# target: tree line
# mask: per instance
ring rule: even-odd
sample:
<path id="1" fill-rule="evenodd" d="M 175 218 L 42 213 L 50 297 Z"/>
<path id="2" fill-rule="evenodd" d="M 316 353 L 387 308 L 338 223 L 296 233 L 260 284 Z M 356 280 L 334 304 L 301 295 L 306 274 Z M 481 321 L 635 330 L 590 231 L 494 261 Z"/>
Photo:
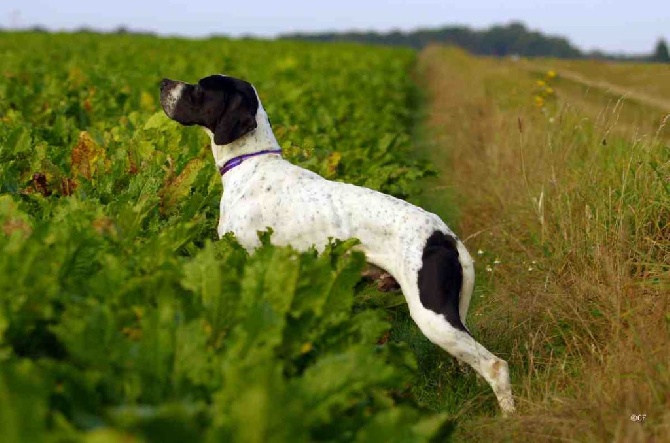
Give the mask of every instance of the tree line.
<path id="1" fill-rule="evenodd" d="M 584 58 L 629 61 L 670 63 L 670 55 L 666 41 L 662 37 L 658 40 L 653 51 L 649 54 L 632 55 L 607 53 L 599 50 L 584 52 L 563 37 L 544 34 L 538 31 L 530 30 L 522 22 L 514 21 L 504 25 L 495 25 L 483 30 L 476 30 L 466 26 L 450 26 L 434 29 L 422 29 L 406 32 L 396 30 L 388 32 L 358 31 L 344 32 L 304 33 L 301 32 L 282 34 L 277 38 L 323 42 L 355 42 L 369 44 L 404 46 L 421 49 L 431 43 L 448 44 L 459 46 L 474 54 L 503 57 L 508 56 L 537 56 L 567 58 Z M 122 25 L 111 31 L 104 32 L 84 26 L 74 32 L 81 32 L 144 35 L 156 35 L 151 31 L 132 30 Z M 33 32 L 50 32 L 40 25 L 28 29 Z M 0 26 L 0 32 L 4 31 Z"/>
<path id="2" fill-rule="evenodd" d="M 542 56 L 564 58 L 593 58 L 640 61 L 670 62 L 667 45 L 663 38 L 659 40 L 652 54 L 634 55 L 610 54 L 600 51 L 583 52 L 564 37 L 549 35 L 528 29 L 522 22 L 512 22 L 505 25 L 497 25 L 481 30 L 476 30 L 466 26 L 450 26 L 434 29 L 422 29 L 406 32 L 401 31 L 381 32 L 365 31 L 283 34 L 280 38 L 327 42 L 355 42 L 373 44 L 405 46 L 420 49 L 432 43 L 457 45 L 475 54 L 493 56 Z"/>

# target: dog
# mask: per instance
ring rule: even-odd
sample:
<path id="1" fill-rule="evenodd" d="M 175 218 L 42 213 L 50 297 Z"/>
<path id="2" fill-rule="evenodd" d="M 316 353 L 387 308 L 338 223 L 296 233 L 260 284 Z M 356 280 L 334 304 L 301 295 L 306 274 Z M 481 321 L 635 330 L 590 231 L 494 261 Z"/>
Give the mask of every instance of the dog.
<path id="1" fill-rule="evenodd" d="M 400 199 L 363 187 L 327 180 L 315 173 L 292 164 L 281 157 L 281 150 L 256 90 L 248 81 L 224 75 L 210 75 L 193 84 L 167 79 L 162 80 L 160 86 L 160 102 L 167 116 L 182 125 L 198 125 L 210 136 L 213 156 L 222 178 L 224 192 L 220 202 L 219 237 L 231 231 L 246 250 L 252 251 L 261 244 L 256 232 L 272 228 L 272 244 L 289 246 L 302 251 L 314 246 L 321 252 L 331 237 L 339 239 L 357 238 L 368 262 L 390 273 L 398 283 L 406 299 L 411 317 L 429 340 L 472 368 L 491 385 L 504 415 L 513 412 L 514 406 L 507 362 L 495 356 L 472 337 L 465 322 L 475 278 L 473 261 L 464 245 L 438 216 Z"/>

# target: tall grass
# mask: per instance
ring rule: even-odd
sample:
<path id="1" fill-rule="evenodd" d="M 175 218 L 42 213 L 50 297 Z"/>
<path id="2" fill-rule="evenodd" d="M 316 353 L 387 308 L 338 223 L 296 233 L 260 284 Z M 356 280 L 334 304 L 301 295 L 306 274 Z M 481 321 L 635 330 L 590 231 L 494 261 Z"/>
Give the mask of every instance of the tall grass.
<path id="1" fill-rule="evenodd" d="M 670 147 L 662 129 L 630 138 L 618 136 L 617 125 L 630 124 L 622 119 L 622 101 L 593 116 L 561 98 L 560 86 L 556 91 L 557 99 L 538 108 L 533 101 L 534 75 L 509 62 L 471 58 L 458 50 L 432 47 L 422 53 L 419 69 L 430 96 L 429 129 L 436 139 L 433 158 L 451 173 L 445 180 L 458 196 L 460 232 L 478 262 L 478 286 L 469 322 L 478 330 L 478 339 L 494 352 L 509 360 L 520 414 L 508 421 L 482 415 L 460 423 L 460 437 L 467 440 L 554 441 L 661 441 L 670 435 Z M 642 422 L 631 420 L 631 414 L 645 414 Z"/>

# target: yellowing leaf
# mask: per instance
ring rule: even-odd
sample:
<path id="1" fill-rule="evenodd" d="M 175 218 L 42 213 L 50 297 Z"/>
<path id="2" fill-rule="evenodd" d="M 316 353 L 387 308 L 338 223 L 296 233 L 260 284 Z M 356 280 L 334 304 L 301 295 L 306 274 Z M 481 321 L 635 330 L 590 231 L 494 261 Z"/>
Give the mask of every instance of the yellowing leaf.
<path id="1" fill-rule="evenodd" d="M 79 136 L 79 140 L 71 152 L 71 170 L 73 175 L 78 176 L 83 176 L 91 180 L 102 164 L 106 171 L 106 157 L 104 149 L 97 145 L 86 131 L 82 131 Z"/>
<path id="2" fill-rule="evenodd" d="M 300 351 L 301 354 L 305 354 L 309 352 L 313 349 L 313 347 L 312 343 L 308 342 L 306 342 L 301 346 Z"/>
<path id="3" fill-rule="evenodd" d="M 164 213 L 170 213 L 180 202 L 184 198 L 190 193 L 190 188 L 198 173 L 204 166 L 203 159 L 195 158 L 188 162 L 179 175 L 175 177 L 171 174 L 169 174 L 163 186 L 159 192 L 161 199 L 161 211 Z"/>
<path id="4" fill-rule="evenodd" d="M 75 66 L 69 70 L 68 77 L 68 82 L 74 87 L 79 87 L 89 80 L 87 78 L 82 70 L 79 67 Z"/>
<path id="5" fill-rule="evenodd" d="M 288 71 L 296 68 L 298 64 L 298 62 L 296 58 L 292 56 L 288 56 L 278 60 L 276 64 L 277 70 L 281 72 L 284 71 Z"/>
<path id="6" fill-rule="evenodd" d="M 154 96 L 145 91 L 142 91 L 140 95 L 140 108 L 143 110 L 150 111 L 154 109 L 155 109 L 155 103 Z"/>
<path id="7" fill-rule="evenodd" d="M 342 156 L 340 152 L 335 151 L 330 154 L 327 159 L 327 171 L 329 176 L 331 176 L 335 175 Z"/>
<path id="8" fill-rule="evenodd" d="M 2 231 L 5 235 L 10 236 L 15 232 L 19 232 L 26 238 L 32 231 L 32 227 L 29 221 L 30 220 L 28 216 L 20 211 L 17 205 L 9 195 L 2 195 L 0 198 L 0 222 Z"/>

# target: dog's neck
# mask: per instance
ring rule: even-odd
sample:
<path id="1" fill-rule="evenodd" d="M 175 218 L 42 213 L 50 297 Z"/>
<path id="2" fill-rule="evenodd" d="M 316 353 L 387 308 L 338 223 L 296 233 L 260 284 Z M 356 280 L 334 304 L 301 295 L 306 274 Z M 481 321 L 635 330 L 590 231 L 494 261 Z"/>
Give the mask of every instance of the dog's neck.
<path id="1" fill-rule="evenodd" d="M 205 129 L 211 140 L 211 146 L 217 169 L 220 168 L 229 160 L 239 156 L 265 150 L 281 149 L 277 141 L 272 130 L 267 114 L 259 101 L 259 105 L 256 116 L 257 127 L 253 130 L 231 143 L 223 145 L 216 144 L 214 140 L 214 135 L 212 131 L 206 128 Z"/>

